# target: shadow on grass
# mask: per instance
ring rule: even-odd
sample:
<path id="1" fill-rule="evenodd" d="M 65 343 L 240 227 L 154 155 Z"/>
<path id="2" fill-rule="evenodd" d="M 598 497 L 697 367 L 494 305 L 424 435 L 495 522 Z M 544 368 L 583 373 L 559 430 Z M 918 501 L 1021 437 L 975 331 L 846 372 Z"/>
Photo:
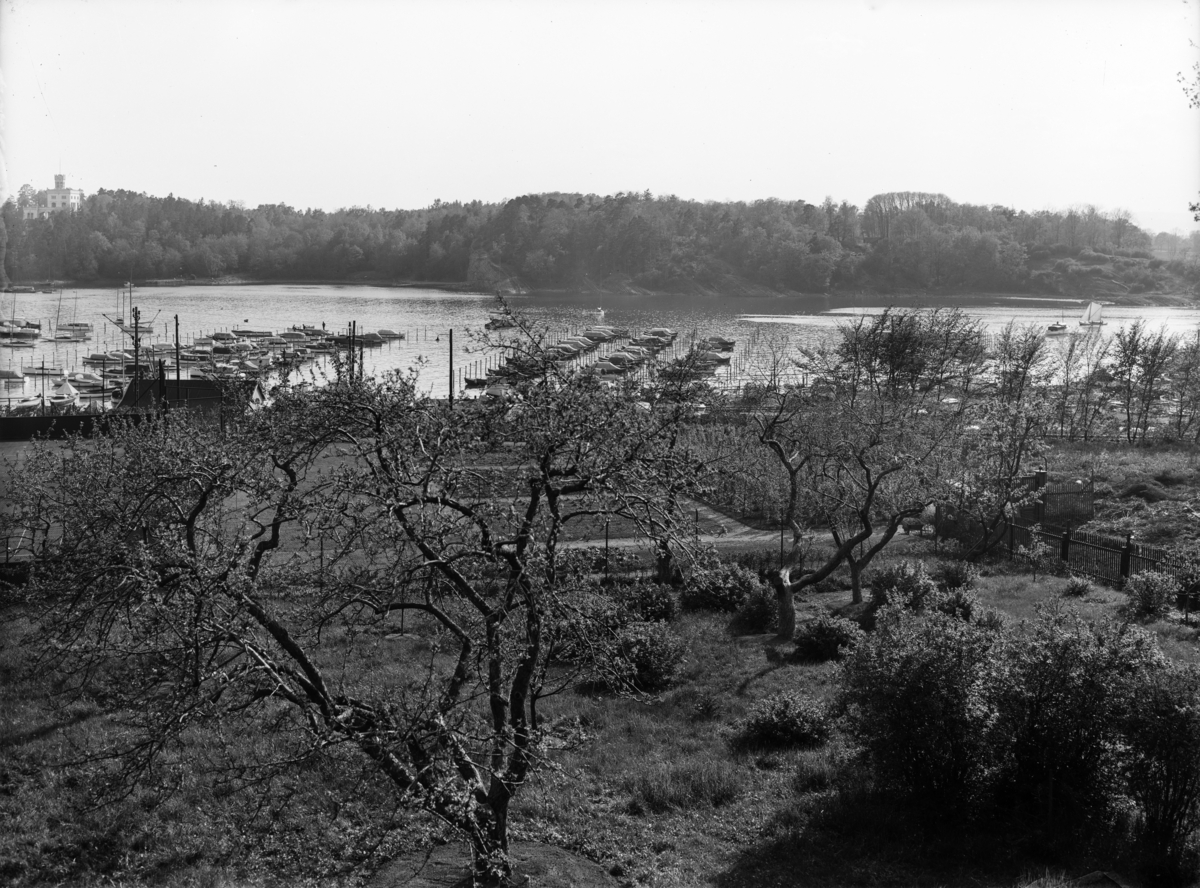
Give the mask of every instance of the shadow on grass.
<path id="1" fill-rule="evenodd" d="M 1006 887 L 1025 883 L 1027 874 L 1060 866 L 1082 874 L 1102 867 L 1086 853 L 1067 851 L 1014 825 L 968 825 L 950 818 L 925 818 L 886 800 L 867 796 L 843 798 L 831 791 L 803 795 L 776 813 L 758 843 L 746 847 L 726 870 L 716 875 L 712 882 L 719 888 L 754 888 L 758 886 L 803 884 L 808 888 L 840 888 L 844 886 L 945 886 L 949 888 Z"/>
<path id="2" fill-rule="evenodd" d="M 0 749 L 4 750 L 14 748 L 43 738 L 94 717 L 98 713 L 90 712 L 80 712 L 66 718 L 32 729 L 6 736 L 0 736 Z"/>

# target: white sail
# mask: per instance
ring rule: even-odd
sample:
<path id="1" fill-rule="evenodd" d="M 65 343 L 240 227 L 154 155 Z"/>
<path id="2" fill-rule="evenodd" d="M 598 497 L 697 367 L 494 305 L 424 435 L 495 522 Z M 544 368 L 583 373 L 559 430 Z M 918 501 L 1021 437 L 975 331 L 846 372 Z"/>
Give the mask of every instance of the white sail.
<path id="1" fill-rule="evenodd" d="M 1081 326 L 1098 326 L 1103 324 L 1102 315 L 1103 310 L 1102 305 L 1096 302 L 1090 302 L 1084 311 L 1079 322 Z"/>

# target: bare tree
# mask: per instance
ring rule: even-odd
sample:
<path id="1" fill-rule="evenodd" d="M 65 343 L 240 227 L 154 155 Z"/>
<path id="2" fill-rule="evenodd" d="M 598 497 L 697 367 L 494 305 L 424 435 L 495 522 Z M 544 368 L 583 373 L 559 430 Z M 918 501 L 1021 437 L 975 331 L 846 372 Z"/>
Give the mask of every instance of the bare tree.
<path id="1" fill-rule="evenodd" d="M 459 829 L 472 843 L 477 879 L 509 884 L 509 803 L 531 776 L 542 738 L 537 703 L 547 692 L 553 651 L 572 648 L 577 666 L 616 684 L 629 680 L 603 623 L 590 624 L 578 595 L 580 572 L 562 537 L 574 525 L 621 514 L 667 538 L 679 526 L 662 495 L 686 489 L 695 471 L 667 445 L 678 412 L 638 410 L 626 393 L 606 390 L 592 377 L 564 375 L 553 385 L 519 384 L 520 401 L 449 405 L 419 396 L 411 379 L 397 375 L 382 381 L 344 380 L 305 394 L 281 389 L 272 404 L 222 432 L 178 412 L 92 440 L 38 446 L 22 471 L 14 520 L 37 532 L 43 548 L 28 593 L 38 612 L 37 667 L 57 670 L 67 691 L 90 694 L 129 729 L 112 753 L 124 782 L 152 781 L 157 760 L 190 732 L 231 728 L 249 736 L 286 738 L 285 765 L 324 755 L 354 755 L 367 766 L 378 789 Z M 375 641 L 405 614 L 436 626 L 446 655 L 413 663 L 373 659 Z"/>
<path id="2" fill-rule="evenodd" d="M 1139 320 L 1118 330 L 1113 338 L 1112 368 L 1125 421 L 1124 434 L 1128 442 L 1145 441 L 1151 411 L 1164 387 L 1164 378 L 1178 348 L 1178 339 L 1161 330 L 1154 334 L 1147 331 L 1143 321 Z"/>

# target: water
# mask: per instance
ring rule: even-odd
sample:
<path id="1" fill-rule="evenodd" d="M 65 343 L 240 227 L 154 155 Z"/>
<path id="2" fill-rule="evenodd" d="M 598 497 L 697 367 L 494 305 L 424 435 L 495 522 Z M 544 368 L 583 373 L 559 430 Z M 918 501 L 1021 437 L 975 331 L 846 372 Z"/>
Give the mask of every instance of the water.
<path id="1" fill-rule="evenodd" d="M 281 331 L 302 323 L 341 332 L 354 320 L 360 332 L 390 329 L 406 334 L 404 340 L 365 351 L 364 367 L 368 374 L 420 365 L 419 376 L 423 389 L 442 397 L 450 388 L 450 330 L 454 330 L 454 386 L 457 391 L 467 376 L 479 376 L 502 358 L 497 348 L 486 346 L 477 338 L 495 305 L 494 297 L 423 289 L 399 289 L 357 286 L 263 284 L 240 286 L 135 287 L 132 302 L 155 331 L 143 341 L 174 343 L 175 315 L 179 318 L 180 340 L 185 346 L 200 336 L 237 327 Z M 639 331 L 660 325 L 680 331 L 676 349 L 684 351 L 693 340 L 717 334 L 739 340 L 733 361 L 717 378 L 732 382 L 752 375 L 770 356 L 769 344 L 786 333 L 793 345 L 811 344 L 832 332 L 851 315 L 879 312 L 888 302 L 878 297 L 765 297 L 599 296 L 592 294 L 543 294 L 512 297 L 511 307 L 558 338 L 598 322 Z M 85 321 L 95 325 L 91 341 L 67 343 L 41 338 L 32 349 L 0 349 L 0 367 L 44 366 L 78 371 L 86 354 L 129 347 L 132 341 L 104 316 L 131 318 L 127 300 L 122 302 L 116 290 L 80 290 L 61 293 L 4 294 L 2 314 L 41 321 L 48 338 L 57 322 Z M 1085 301 L 1053 298 L 955 296 L 897 300 L 904 307 L 958 306 L 994 333 L 1011 321 L 1043 327 L 1062 319 L 1074 329 Z M 1174 334 L 1195 335 L 1200 326 L 1200 308 L 1105 306 L 1106 334 L 1138 319 Z M 0 405 L 52 387 L 52 379 L 31 377 L 0 388 Z"/>

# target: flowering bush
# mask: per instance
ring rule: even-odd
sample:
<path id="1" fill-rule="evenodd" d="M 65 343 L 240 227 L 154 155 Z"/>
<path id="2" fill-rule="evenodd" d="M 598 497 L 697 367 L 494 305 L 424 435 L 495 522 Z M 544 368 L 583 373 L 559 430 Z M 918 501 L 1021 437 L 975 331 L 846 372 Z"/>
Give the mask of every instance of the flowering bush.
<path id="1" fill-rule="evenodd" d="M 756 574 L 742 567 L 713 560 L 706 563 L 697 564 L 685 581 L 680 594 L 680 602 L 683 608 L 689 610 L 703 609 L 730 612 L 735 612 L 750 595 L 763 587 Z"/>
<path id="2" fill-rule="evenodd" d="M 830 732 L 830 719 L 827 709 L 822 703 L 800 694 L 789 692 L 774 695 L 758 702 L 747 716 L 737 724 L 733 745 L 740 749 L 779 747 L 813 747 L 825 742 Z"/>
<path id="3" fill-rule="evenodd" d="M 1150 619 L 1166 615 L 1179 592 L 1179 584 L 1172 575 L 1157 571 L 1143 571 L 1128 578 L 1125 585 L 1125 592 L 1129 599 L 1129 605 L 1137 617 Z"/>

